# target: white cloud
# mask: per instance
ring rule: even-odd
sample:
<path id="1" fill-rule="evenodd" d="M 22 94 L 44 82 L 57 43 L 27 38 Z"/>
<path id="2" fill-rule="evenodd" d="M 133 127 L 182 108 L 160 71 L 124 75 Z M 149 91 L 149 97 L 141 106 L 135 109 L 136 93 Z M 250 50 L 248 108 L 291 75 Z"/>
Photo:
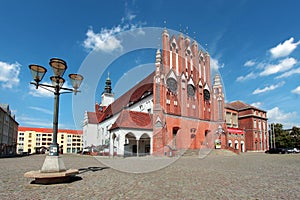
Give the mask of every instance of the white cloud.
<path id="1" fill-rule="evenodd" d="M 121 40 L 120 40 L 114 35 L 124 30 L 124 27 L 116 26 L 118 27 L 114 27 L 111 29 L 101 29 L 100 33 L 94 33 L 94 32 L 91 28 L 87 31 L 86 35 L 87 37 L 84 42 L 83 45 L 86 49 L 99 51 L 108 52 L 112 52 L 118 49 L 122 50 Z"/>
<path id="2" fill-rule="evenodd" d="M 265 76 L 275 74 L 277 73 L 286 71 L 290 69 L 296 64 L 297 64 L 297 60 L 293 58 L 286 58 L 282 60 L 277 64 L 275 65 L 269 65 L 265 66 L 265 68 L 260 74 L 260 76 Z"/>
<path id="3" fill-rule="evenodd" d="M 53 111 L 46 109 L 38 107 L 32 107 L 34 106 L 28 108 L 30 108 L 31 109 L 42 112 L 43 113 L 52 115 L 53 113 Z"/>
<path id="4" fill-rule="evenodd" d="M 83 45 L 87 50 L 91 50 L 100 51 L 107 53 L 110 53 L 117 50 L 122 50 L 123 48 L 121 39 L 117 37 L 118 34 L 124 31 L 136 31 L 137 34 L 141 34 L 141 35 L 145 34 L 141 27 L 146 23 L 139 22 L 135 24 L 131 22 L 132 20 L 136 18 L 136 15 L 127 12 L 126 16 L 121 19 L 122 24 L 121 24 L 110 29 L 106 28 L 102 28 L 100 32 L 99 33 L 95 33 L 92 28 L 89 28 L 86 34 L 87 38 L 84 40 Z"/>
<path id="5" fill-rule="evenodd" d="M 245 76 L 240 76 L 235 80 L 239 82 L 246 81 L 247 80 L 256 78 L 258 76 L 254 73 L 252 72 L 247 75 Z"/>
<path id="6" fill-rule="evenodd" d="M 250 105 L 253 106 L 257 108 L 260 108 L 262 106 L 262 102 L 255 102 Z"/>
<path id="7" fill-rule="evenodd" d="M 214 71 L 219 71 L 217 70 L 224 67 L 224 63 L 222 64 L 220 64 L 218 60 L 211 57 L 210 62 L 211 70 Z"/>
<path id="8" fill-rule="evenodd" d="M 278 123 L 282 124 L 286 127 L 293 127 L 291 126 L 295 125 L 292 120 L 296 118 L 297 114 L 296 112 L 290 112 L 286 113 L 278 108 L 279 107 L 275 107 L 270 110 L 267 111 L 267 114 L 269 123 Z"/>
<path id="9" fill-rule="evenodd" d="M 122 24 L 123 23 L 127 21 L 129 21 L 129 22 L 136 18 L 136 15 L 131 13 L 131 12 L 128 11 L 126 14 L 126 16 L 121 19 Z"/>
<path id="10" fill-rule="evenodd" d="M 39 118 L 36 118 L 24 116 L 19 116 L 18 115 L 17 120 L 23 127 L 24 125 L 31 126 L 35 126 L 48 128 L 46 127 L 52 127 L 53 122 L 51 120 L 47 120 Z"/>
<path id="11" fill-rule="evenodd" d="M 54 97 L 54 89 L 52 88 L 48 88 L 47 86 L 47 89 L 44 89 L 43 86 L 39 86 L 39 87 L 37 90 L 35 85 L 30 85 L 29 88 L 29 94 L 35 97 L 44 97 L 48 98 L 50 97 Z M 66 81 L 63 86 L 63 87 L 67 88 L 71 88 L 73 87 L 69 85 L 67 81 Z M 52 85 L 52 83 L 50 82 L 44 82 L 40 84 Z"/>
<path id="12" fill-rule="evenodd" d="M 258 94 L 273 90 L 274 90 L 279 87 L 283 86 L 285 83 L 284 81 L 281 82 L 275 85 L 271 85 L 266 87 L 262 89 L 258 88 L 254 91 L 253 92 L 252 94 Z"/>
<path id="13" fill-rule="evenodd" d="M 279 44 L 275 47 L 274 47 L 269 50 L 273 58 L 277 58 L 287 56 L 291 54 L 297 47 L 300 43 L 300 41 L 294 43 L 294 38 L 292 37 L 288 40 L 284 41 L 284 42 Z"/>
<path id="14" fill-rule="evenodd" d="M 244 66 L 249 67 L 253 66 L 257 63 L 256 62 L 252 60 L 249 60 L 245 62 L 244 65 Z"/>
<path id="15" fill-rule="evenodd" d="M 300 96 L 300 86 L 299 86 L 290 92 L 293 92 L 291 93 L 299 94 Z"/>
<path id="16" fill-rule="evenodd" d="M 300 74 L 300 68 L 295 68 L 297 69 L 293 69 L 284 73 L 279 76 L 276 77 L 276 79 L 281 78 L 286 78 L 295 74 Z"/>
<path id="17" fill-rule="evenodd" d="M 21 127 L 22 126 L 32 126 L 36 127 L 51 128 L 53 127 L 53 122 L 51 116 L 49 119 L 45 118 L 35 118 L 31 116 L 30 117 L 25 115 L 20 115 L 22 116 L 16 116 L 17 120 Z M 59 123 L 59 129 L 73 129 L 72 126 L 71 126 L 67 124 Z"/>
<path id="18" fill-rule="evenodd" d="M 22 66 L 18 63 L 11 64 L 4 62 L 0 61 L 0 81 L 2 88 L 9 88 L 9 89 L 13 87 L 18 85 L 20 81 L 19 76 L 20 70 L 21 70 L 20 66 Z"/>

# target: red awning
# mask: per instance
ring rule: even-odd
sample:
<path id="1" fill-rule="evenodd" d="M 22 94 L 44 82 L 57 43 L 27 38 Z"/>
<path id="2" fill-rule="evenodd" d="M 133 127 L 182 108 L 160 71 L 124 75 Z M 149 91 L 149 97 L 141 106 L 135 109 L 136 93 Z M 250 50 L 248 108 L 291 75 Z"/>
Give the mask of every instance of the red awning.
<path id="1" fill-rule="evenodd" d="M 238 134 L 244 134 L 244 131 L 240 129 L 236 128 L 227 128 L 227 131 L 231 133 Z"/>

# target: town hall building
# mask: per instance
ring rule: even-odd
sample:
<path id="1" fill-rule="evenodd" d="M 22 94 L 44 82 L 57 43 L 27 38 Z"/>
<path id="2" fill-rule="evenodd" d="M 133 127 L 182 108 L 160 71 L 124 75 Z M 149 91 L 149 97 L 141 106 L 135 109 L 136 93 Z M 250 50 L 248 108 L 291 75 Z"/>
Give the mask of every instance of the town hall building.
<path id="1" fill-rule="evenodd" d="M 95 103 L 95 112 L 86 112 L 84 117 L 83 134 L 83 143 L 84 147 L 109 145 L 109 154 L 121 156 L 163 155 L 177 155 L 187 149 L 197 150 L 203 148 L 225 148 L 239 152 L 246 152 L 245 139 L 245 130 L 239 129 L 237 120 L 233 127 L 226 123 L 227 114 L 226 110 L 229 106 L 224 103 L 224 93 L 220 77 L 217 73 L 211 81 L 210 55 L 205 51 L 200 49 L 196 41 L 191 42 L 189 37 L 185 37 L 181 34 L 171 37 L 166 29 L 162 32 L 162 50 L 157 50 L 153 72 L 117 99 L 114 99 L 109 76 L 106 81 L 101 103 Z M 238 115 L 239 111 L 231 106 L 231 111 Z M 264 149 L 269 148 L 264 145 Z"/>

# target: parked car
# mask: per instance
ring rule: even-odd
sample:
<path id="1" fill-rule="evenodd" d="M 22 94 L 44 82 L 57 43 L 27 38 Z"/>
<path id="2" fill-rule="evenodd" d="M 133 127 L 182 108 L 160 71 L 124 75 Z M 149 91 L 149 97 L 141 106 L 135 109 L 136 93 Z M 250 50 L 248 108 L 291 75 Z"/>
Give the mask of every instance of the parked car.
<path id="1" fill-rule="evenodd" d="M 300 151 L 299 149 L 295 148 L 289 148 L 288 150 L 287 148 L 287 153 L 299 153 Z"/>
<path id="2" fill-rule="evenodd" d="M 294 148 L 294 153 L 300 153 L 300 150 L 296 148 Z"/>
<path id="3" fill-rule="evenodd" d="M 265 153 L 274 154 L 283 154 L 287 153 L 287 150 L 283 148 L 272 148 L 266 151 L 265 152 Z"/>
<path id="4" fill-rule="evenodd" d="M 292 148 L 288 148 L 287 151 L 287 153 L 294 153 L 294 149 Z"/>

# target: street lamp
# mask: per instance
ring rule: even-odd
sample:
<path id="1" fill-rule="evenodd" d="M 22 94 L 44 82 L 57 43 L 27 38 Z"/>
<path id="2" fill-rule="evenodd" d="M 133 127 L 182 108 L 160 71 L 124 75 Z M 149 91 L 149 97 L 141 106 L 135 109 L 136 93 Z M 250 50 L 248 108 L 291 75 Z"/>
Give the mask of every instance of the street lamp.
<path id="1" fill-rule="evenodd" d="M 54 76 L 49 77 L 53 85 L 45 84 L 41 84 L 40 82 L 43 78 L 48 69 L 38 65 L 29 65 L 33 78 L 35 82 L 31 82 L 31 84 L 35 85 L 37 90 L 40 87 L 45 89 L 54 93 L 54 104 L 53 127 L 53 140 L 50 146 L 49 151 L 49 156 L 57 156 L 59 155 L 57 139 L 58 127 L 58 122 L 59 102 L 59 98 L 60 94 L 66 93 L 70 93 L 74 92 L 75 96 L 79 91 L 78 89 L 83 79 L 83 76 L 76 74 L 71 74 L 69 75 L 73 89 L 62 87 L 66 80 L 62 77 L 67 69 L 67 65 L 64 60 L 56 58 L 51 58 L 49 64 L 53 70 Z M 61 90 L 66 91 L 68 92 L 61 92 Z"/>
<path id="2" fill-rule="evenodd" d="M 49 150 L 49 156 L 47 156 L 45 160 L 42 168 L 40 173 L 61 172 L 65 172 L 66 169 L 62 160 L 59 156 L 59 147 L 57 142 L 58 126 L 59 101 L 60 94 L 69 93 L 73 93 L 76 95 L 80 86 L 84 76 L 77 74 L 70 74 L 69 76 L 73 88 L 69 88 L 63 87 L 65 80 L 62 76 L 63 76 L 67 68 L 67 64 L 64 60 L 57 58 L 51 58 L 49 64 L 52 68 L 54 75 L 50 77 L 52 85 L 48 84 L 40 83 L 44 76 L 47 71 L 47 69 L 42 66 L 34 64 L 29 65 L 34 82 L 29 82 L 37 87 L 35 89 L 41 88 L 45 89 L 53 93 L 54 93 L 54 103 L 53 126 L 53 139 L 50 145 Z M 37 179 L 41 176 L 37 172 L 37 176 L 36 174 L 32 176 L 26 176 L 29 177 L 33 177 Z M 43 174 L 41 177 L 45 177 Z"/>

